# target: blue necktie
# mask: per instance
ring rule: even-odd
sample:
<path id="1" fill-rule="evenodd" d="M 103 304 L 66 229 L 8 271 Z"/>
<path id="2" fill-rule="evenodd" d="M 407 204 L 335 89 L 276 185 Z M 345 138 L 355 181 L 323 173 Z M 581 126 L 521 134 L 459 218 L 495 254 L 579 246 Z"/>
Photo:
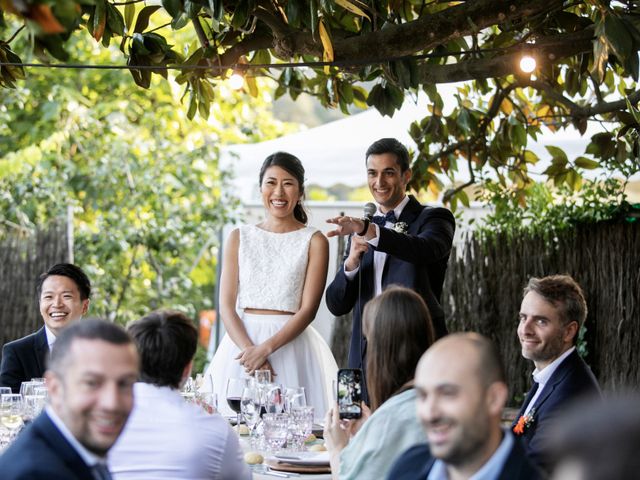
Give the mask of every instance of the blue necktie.
<path id="1" fill-rule="evenodd" d="M 372 218 L 372 222 L 382 227 L 384 227 L 385 226 L 387 222 L 394 223 L 394 225 L 397 221 L 394 210 L 389 210 L 384 216 L 380 215 L 377 215 Z"/>
<path id="2" fill-rule="evenodd" d="M 91 470 L 93 475 L 96 480 L 112 480 L 112 477 L 106 465 L 102 463 L 98 463 L 93 466 Z"/>

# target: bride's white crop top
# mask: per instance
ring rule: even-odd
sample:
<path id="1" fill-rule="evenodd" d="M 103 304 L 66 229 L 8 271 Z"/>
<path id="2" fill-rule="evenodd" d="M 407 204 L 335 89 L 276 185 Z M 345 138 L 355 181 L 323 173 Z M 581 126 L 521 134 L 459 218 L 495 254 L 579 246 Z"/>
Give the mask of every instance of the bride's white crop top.
<path id="1" fill-rule="evenodd" d="M 263 230 L 254 225 L 246 225 L 239 228 L 240 237 L 238 254 L 239 268 L 239 280 L 237 305 L 239 309 L 250 308 L 297 312 L 300 307 L 308 261 L 310 241 L 317 229 L 308 226 L 295 231 L 284 233 L 276 233 Z"/>

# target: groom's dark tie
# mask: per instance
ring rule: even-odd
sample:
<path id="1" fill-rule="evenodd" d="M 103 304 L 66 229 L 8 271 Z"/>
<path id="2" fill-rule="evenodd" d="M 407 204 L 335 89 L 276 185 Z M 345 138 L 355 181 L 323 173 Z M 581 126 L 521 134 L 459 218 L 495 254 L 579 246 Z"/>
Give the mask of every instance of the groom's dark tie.
<path id="1" fill-rule="evenodd" d="M 387 222 L 394 223 L 394 225 L 397 221 L 394 210 L 389 210 L 384 216 L 380 215 L 377 215 L 373 217 L 372 222 L 378 225 L 383 227 L 385 226 Z"/>

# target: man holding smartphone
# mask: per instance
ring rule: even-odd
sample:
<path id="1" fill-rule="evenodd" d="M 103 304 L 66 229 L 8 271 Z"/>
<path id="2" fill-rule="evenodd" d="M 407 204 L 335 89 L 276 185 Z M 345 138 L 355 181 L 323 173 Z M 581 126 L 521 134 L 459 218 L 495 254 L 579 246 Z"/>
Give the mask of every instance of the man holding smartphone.
<path id="1" fill-rule="evenodd" d="M 412 289 L 424 299 L 430 311 L 437 339 L 447 334 L 440 298 L 455 228 L 454 217 L 448 209 L 421 205 L 413 196 L 405 194 L 411 177 L 410 159 L 406 147 L 394 138 L 383 138 L 373 143 L 366 152 L 366 164 L 369 189 L 377 204 L 378 208 L 371 221 L 343 216 L 331 218 L 326 222 L 335 224 L 337 228 L 327 233 L 328 237 L 346 235 L 350 236 L 343 265 L 326 291 L 327 306 L 334 315 L 338 316 L 353 312 L 353 322 L 348 364 L 350 368 L 365 368 L 366 342 L 362 332 L 361 315 L 364 305 L 388 286 L 394 284 Z"/>

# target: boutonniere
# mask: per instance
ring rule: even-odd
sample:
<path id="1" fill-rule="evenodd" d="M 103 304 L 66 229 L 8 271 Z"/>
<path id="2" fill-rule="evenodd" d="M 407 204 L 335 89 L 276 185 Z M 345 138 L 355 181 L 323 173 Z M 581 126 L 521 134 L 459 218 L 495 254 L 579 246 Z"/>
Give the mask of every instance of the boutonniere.
<path id="1" fill-rule="evenodd" d="M 407 232 L 408 228 L 408 227 L 407 223 L 403 222 L 396 222 L 393 227 L 394 231 L 398 232 L 403 234 Z"/>
<path id="2" fill-rule="evenodd" d="M 523 435 L 526 430 L 532 426 L 535 420 L 534 416 L 535 414 L 535 409 L 531 409 L 531 410 L 528 414 L 520 416 L 516 424 L 513 428 L 513 433 L 519 436 Z"/>

